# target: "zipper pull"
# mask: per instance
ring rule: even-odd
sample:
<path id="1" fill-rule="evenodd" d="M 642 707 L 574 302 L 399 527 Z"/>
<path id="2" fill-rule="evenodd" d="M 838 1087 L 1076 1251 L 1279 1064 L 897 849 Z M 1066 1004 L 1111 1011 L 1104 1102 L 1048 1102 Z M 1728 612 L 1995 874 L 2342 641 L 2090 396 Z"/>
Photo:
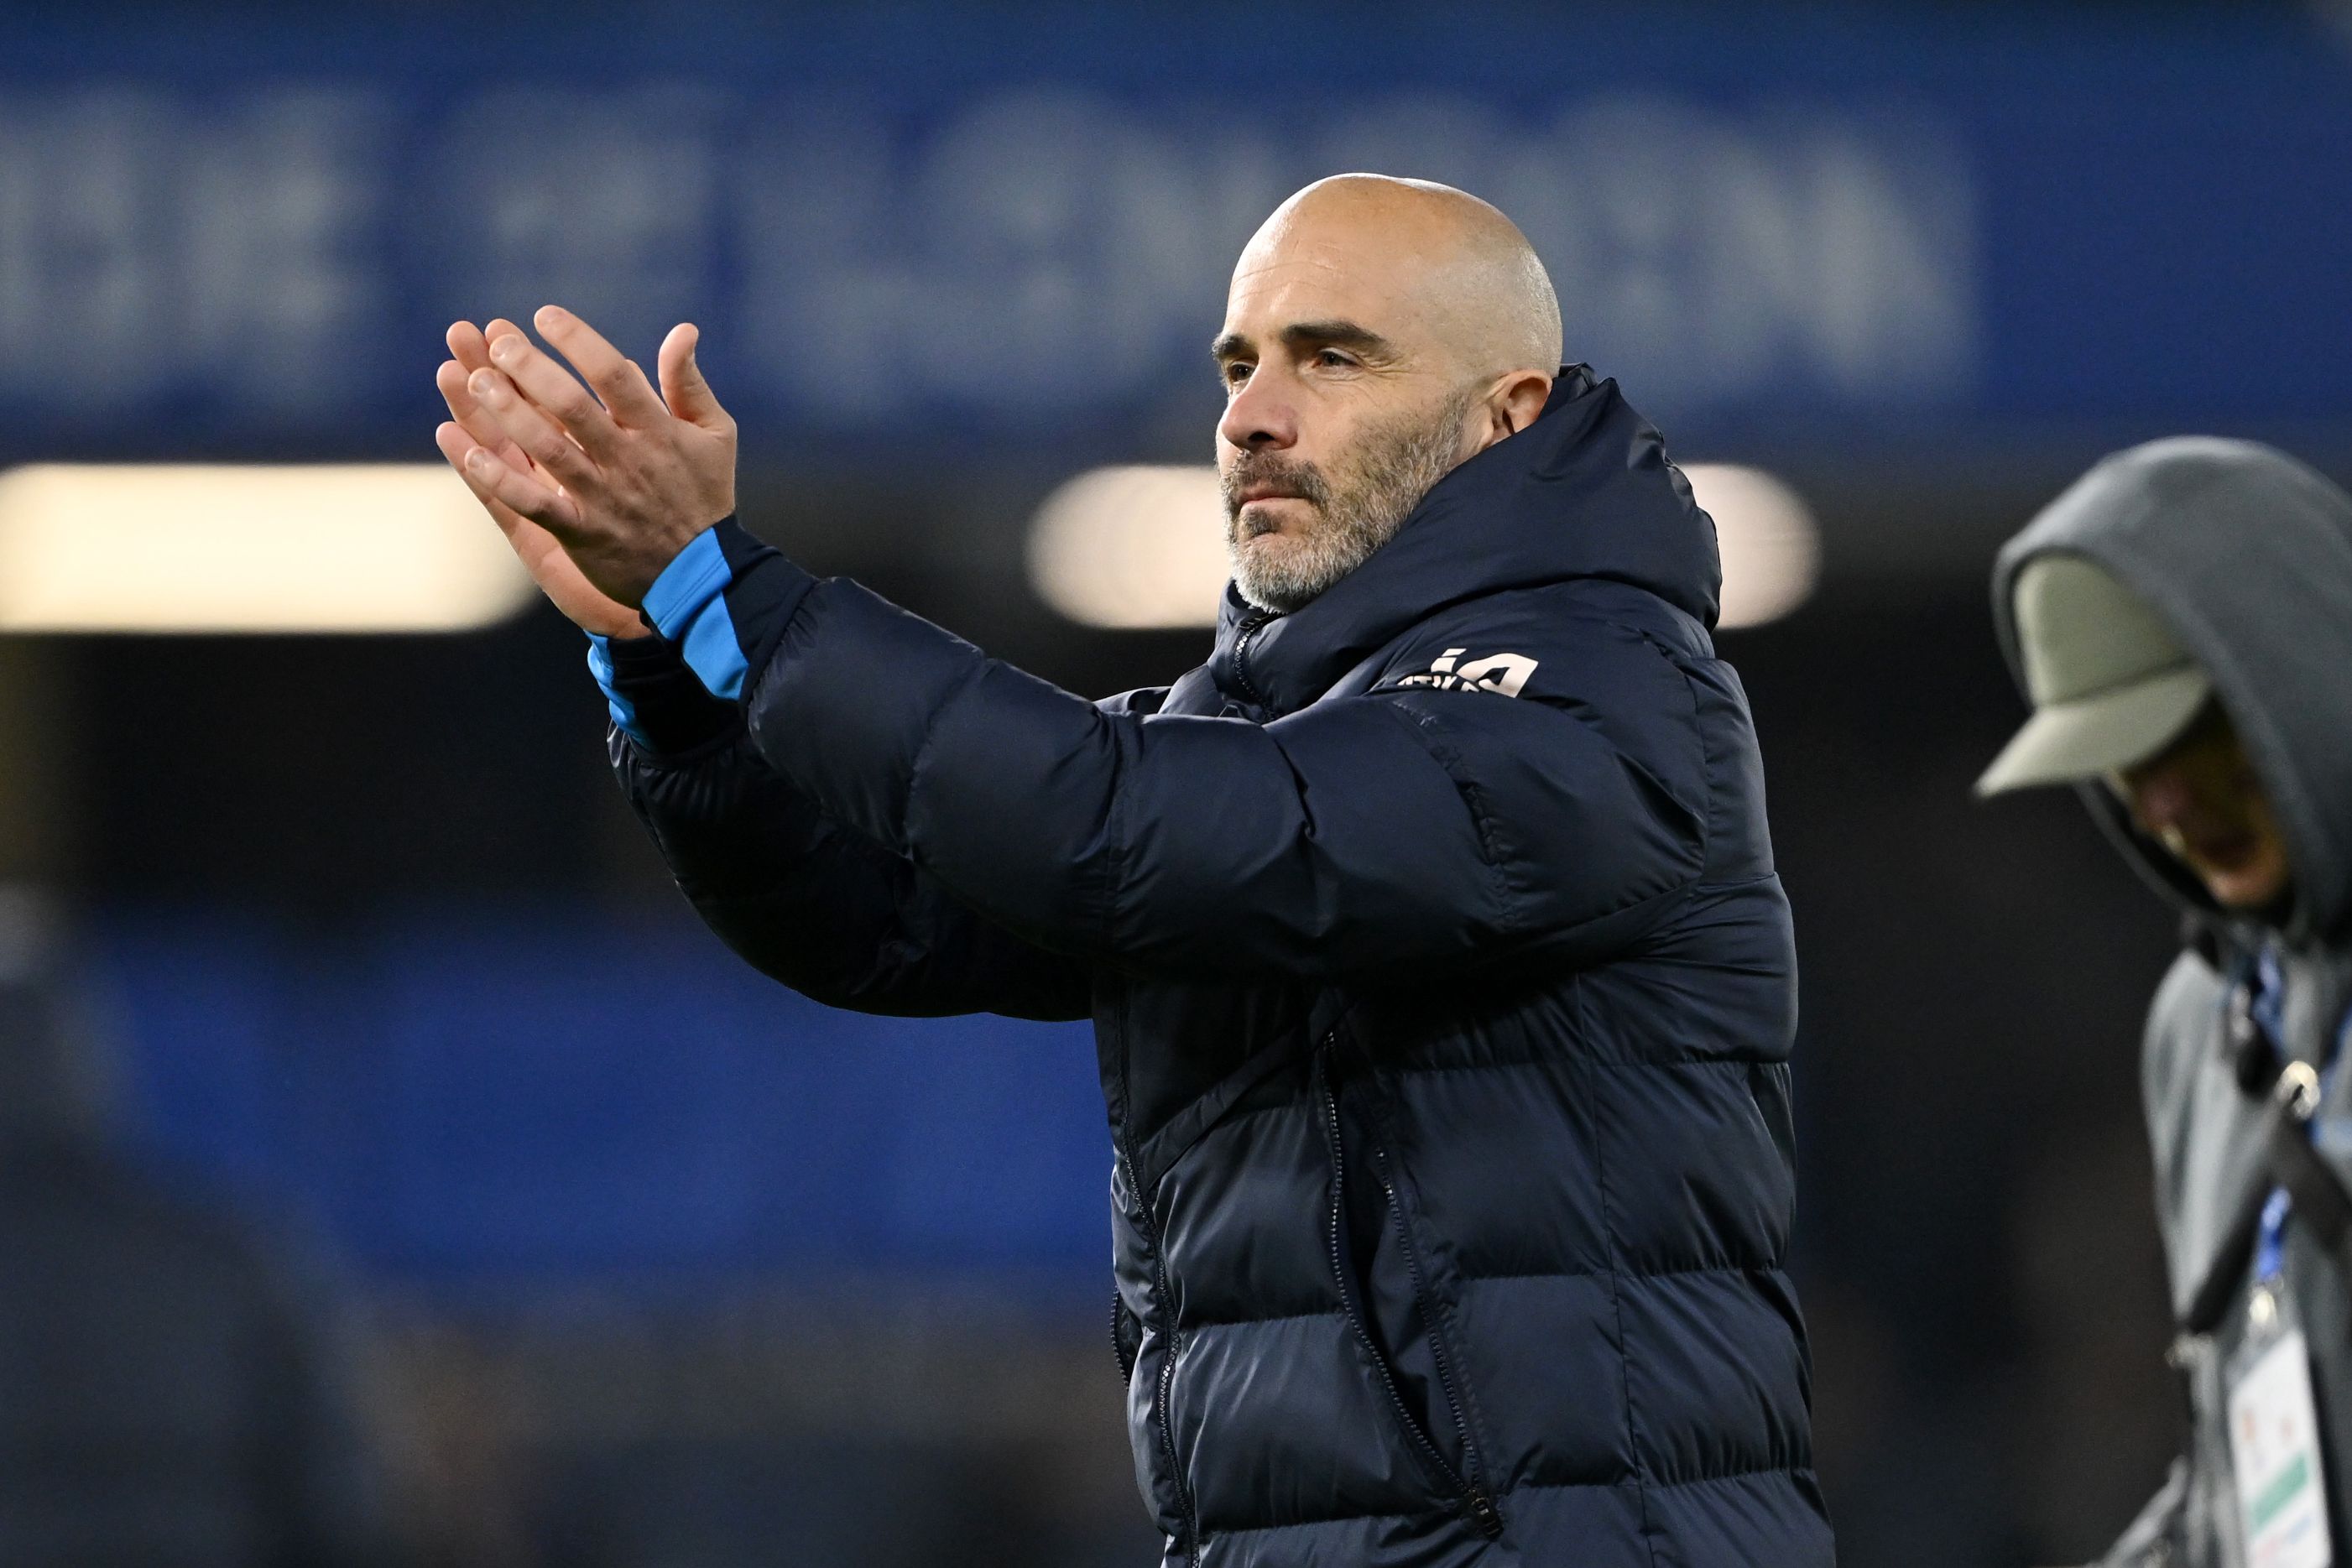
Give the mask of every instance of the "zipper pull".
<path id="1" fill-rule="evenodd" d="M 1505 1521 L 1496 1504 L 1482 1488 L 1472 1488 L 1467 1496 L 1467 1510 L 1471 1521 L 1488 1539 L 1500 1539 L 1505 1528 Z"/>

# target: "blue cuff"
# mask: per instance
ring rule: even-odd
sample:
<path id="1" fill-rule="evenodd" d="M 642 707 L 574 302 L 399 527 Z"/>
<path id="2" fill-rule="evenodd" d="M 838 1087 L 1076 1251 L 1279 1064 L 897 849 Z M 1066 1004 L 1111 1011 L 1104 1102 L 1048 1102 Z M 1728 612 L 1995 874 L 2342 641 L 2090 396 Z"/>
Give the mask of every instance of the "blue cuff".
<path id="1" fill-rule="evenodd" d="M 688 664 L 712 695 L 730 701 L 739 700 L 749 670 L 725 595 L 733 580 L 733 570 L 721 543 L 721 528 L 714 527 L 697 536 L 649 586 L 641 603 L 644 613 L 663 638 L 680 646 Z"/>
<path id="2" fill-rule="evenodd" d="M 648 738 L 639 721 L 635 705 L 617 686 L 609 639 L 602 634 L 589 633 L 588 667 L 605 696 L 613 724 L 634 739 L 647 743 Z"/>
<path id="3" fill-rule="evenodd" d="M 740 727 L 742 717 L 739 705 L 719 699 L 707 691 L 675 645 L 654 634 L 614 640 L 591 635 L 588 664 L 605 695 L 614 727 L 643 750 L 660 758 L 689 756 Z"/>

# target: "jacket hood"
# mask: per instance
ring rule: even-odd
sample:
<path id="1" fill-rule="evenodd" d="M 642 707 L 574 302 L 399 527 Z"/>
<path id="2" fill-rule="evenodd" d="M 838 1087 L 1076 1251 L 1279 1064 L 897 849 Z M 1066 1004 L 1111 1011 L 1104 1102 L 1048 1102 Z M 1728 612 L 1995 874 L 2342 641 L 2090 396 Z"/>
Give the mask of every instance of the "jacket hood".
<path id="1" fill-rule="evenodd" d="M 1612 580 L 1646 589 L 1711 630 L 1716 621 L 1720 578 L 1714 522 L 1694 501 L 1685 477 L 1667 460 L 1660 434 L 1625 402 L 1613 380 L 1596 380 L 1588 366 L 1563 369 L 1540 415 L 1530 426 L 1465 460 L 1432 488 L 1393 537 L 1360 567 L 1297 611 L 1276 617 L 1247 603 L 1231 583 L 1226 587 L 1211 673 L 1220 689 L 1285 713 L 1311 703 L 1349 669 L 1410 626 L 1453 603 L 1492 593 L 1583 578 Z M 1246 670 L 1237 667 L 1246 637 Z"/>
<path id="2" fill-rule="evenodd" d="M 2049 552 L 2074 552 L 2106 570 L 2158 613 L 2210 678 L 2269 795 L 2285 839 L 2296 889 L 2285 933 L 2292 941 L 2340 933 L 2352 915 L 2352 497 L 2296 459 L 2258 443 L 2183 436 L 2150 443 L 2108 456 L 2051 504 L 2000 552 L 1993 577 L 1994 616 L 2001 648 L 2023 690 L 2022 666 L 2011 598 L 2025 562 Z M 2131 826 L 2127 810 L 2102 783 L 2077 786 L 2088 808 L 2124 852 L 2165 893 L 2209 921 L 2222 914 L 2188 870 Z"/>

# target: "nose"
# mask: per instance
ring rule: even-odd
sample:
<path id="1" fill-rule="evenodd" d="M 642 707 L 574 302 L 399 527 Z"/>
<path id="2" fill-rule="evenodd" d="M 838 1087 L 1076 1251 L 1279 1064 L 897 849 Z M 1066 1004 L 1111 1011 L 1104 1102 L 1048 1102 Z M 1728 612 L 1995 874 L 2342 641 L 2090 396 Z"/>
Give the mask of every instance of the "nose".
<path id="1" fill-rule="evenodd" d="M 1252 375 L 1229 402 L 1218 426 L 1218 435 L 1225 444 L 1244 452 L 1286 449 L 1297 444 L 1298 418 L 1296 402 L 1276 375 L 1262 368 Z"/>
<path id="2" fill-rule="evenodd" d="M 2167 828 L 2179 828 L 2194 804 L 2194 793 L 2184 768 L 2158 766 L 2131 772 L 2125 778 L 2130 795 L 2132 812 L 2142 831 L 2155 836 Z"/>

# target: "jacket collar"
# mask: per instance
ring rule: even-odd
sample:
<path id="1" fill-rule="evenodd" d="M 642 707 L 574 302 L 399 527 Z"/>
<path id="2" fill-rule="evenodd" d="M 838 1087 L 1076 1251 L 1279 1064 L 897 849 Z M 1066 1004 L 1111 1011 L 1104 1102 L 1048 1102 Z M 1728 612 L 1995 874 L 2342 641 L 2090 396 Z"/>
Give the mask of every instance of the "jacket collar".
<path id="1" fill-rule="evenodd" d="M 1645 589 L 1711 629 L 1717 615 L 1719 571 L 1713 522 L 1693 501 L 1686 480 L 1667 460 L 1659 433 L 1623 400 L 1613 380 L 1596 380 L 1586 365 L 1564 368 L 1535 423 L 1468 459 L 1433 487 L 1390 542 L 1316 600 L 1285 616 L 1249 606 L 1228 582 L 1209 672 L 1221 692 L 1270 716 L 1295 711 L 1316 700 L 1349 670 L 1416 623 L 1454 603 L 1494 593 L 1584 578 L 1611 580 Z"/>

